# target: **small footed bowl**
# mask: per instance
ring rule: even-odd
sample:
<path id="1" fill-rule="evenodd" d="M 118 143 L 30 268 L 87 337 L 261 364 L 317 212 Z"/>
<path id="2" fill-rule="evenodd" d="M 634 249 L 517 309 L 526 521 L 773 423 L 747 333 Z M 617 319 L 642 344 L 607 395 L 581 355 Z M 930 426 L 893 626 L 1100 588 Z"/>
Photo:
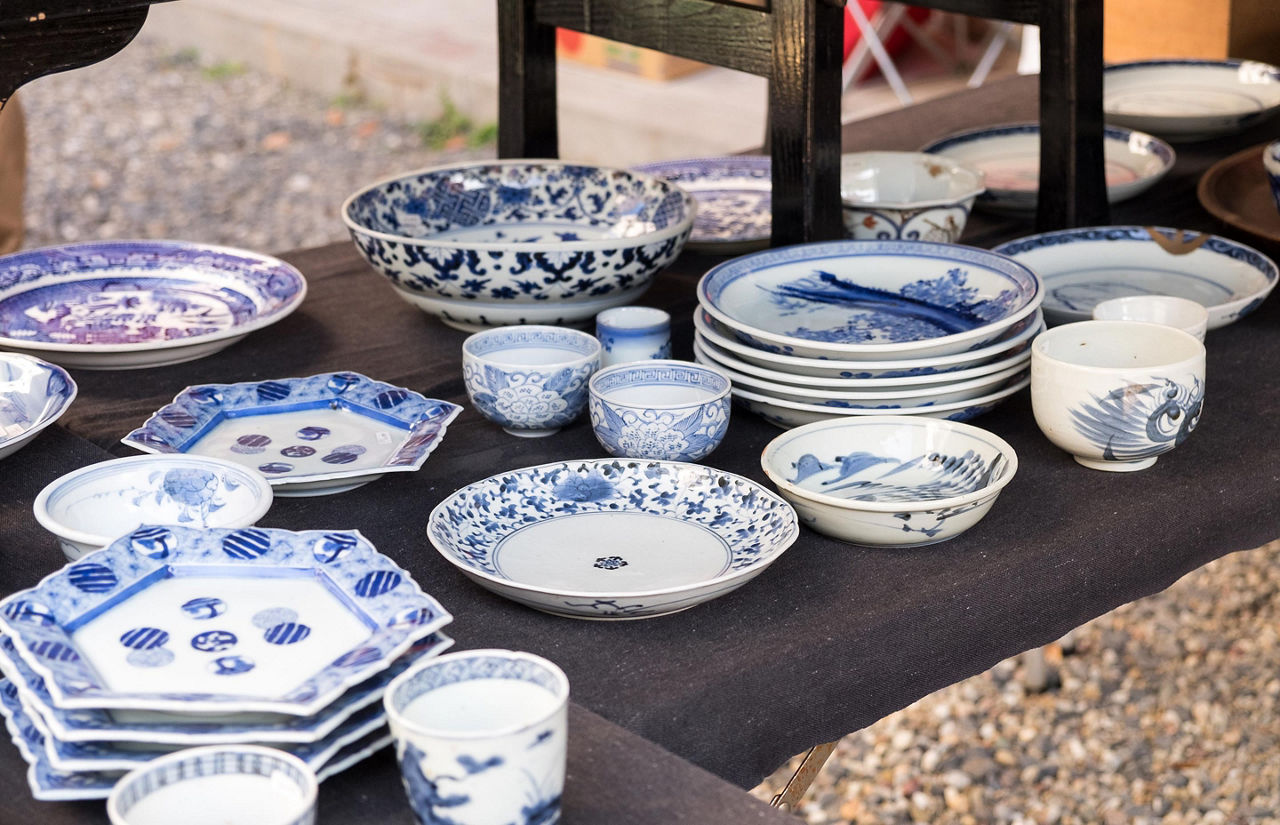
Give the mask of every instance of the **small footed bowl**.
<path id="1" fill-rule="evenodd" d="M 1161 324 L 1179 329 L 1204 342 L 1208 323 L 1208 309 L 1198 302 L 1175 296 L 1153 295 L 1135 295 L 1102 301 L 1095 306 L 1092 315 L 1094 320 L 1138 321 Z"/>
<path id="2" fill-rule="evenodd" d="M 582 331 L 550 326 L 524 326 L 492 329 L 469 336 L 463 343 L 463 374 L 469 398 L 480 413 L 512 435 L 524 437 L 550 436 L 579 416 L 587 403 L 587 382 L 601 363 L 601 344 L 596 338 Z"/>
<path id="3" fill-rule="evenodd" d="M 144 524 L 170 524 L 206 528 L 236 528 L 253 526 L 267 511 L 274 500 L 270 482 L 257 471 L 227 460 L 186 454 L 157 454 L 113 459 L 81 468 L 52 481 L 38 495 L 32 507 L 37 522 L 56 537 L 66 557 L 73 561 Z"/>
<path id="4" fill-rule="evenodd" d="M 621 364 L 601 370 L 590 381 L 590 415 L 597 439 L 612 456 L 679 461 L 697 461 L 712 452 L 725 436 L 730 416 L 730 379 L 719 370 L 708 366 L 673 360 L 655 360 Z"/>
<path id="5" fill-rule="evenodd" d="M 114 787 L 107 801 L 107 812 L 112 825 L 165 825 L 192 820 L 192 811 L 199 811 L 201 822 L 216 822 L 222 825 L 313 825 L 318 786 L 315 774 L 296 756 L 272 748 L 248 745 L 192 747 L 158 758 L 126 774 Z"/>
<path id="6" fill-rule="evenodd" d="M 833 538 L 861 545 L 905 548 L 927 545 L 955 538 L 982 519 L 1018 469 L 1017 455 L 1009 444 L 983 429 L 953 421 L 903 416 L 875 416 L 856 419 L 821 421 L 796 428 L 772 440 L 762 453 L 761 466 L 780 492 L 795 507 L 803 524 Z"/>
<path id="7" fill-rule="evenodd" d="M 942 156 L 923 152 L 853 152 L 842 157 L 841 172 L 842 211 L 846 237 L 856 239 L 894 239 L 956 242 L 962 233 L 975 200 L 985 189 L 982 172 Z"/>
<path id="8" fill-rule="evenodd" d="M 1037 424 L 1052 443 L 1072 454 L 1077 462 L 1093 469 L 1124 472 L 1144 469 L 1154 464 L 1158 456 L 1181 444 L 1199 424 L 1205 389 L 1205 345 L 1192 335 L 1169 326 L 1135 321 L 1085 321 L 1060 326 L 1041 334 L 1033 343 L 1031 367 L 1032 405 Z"/>

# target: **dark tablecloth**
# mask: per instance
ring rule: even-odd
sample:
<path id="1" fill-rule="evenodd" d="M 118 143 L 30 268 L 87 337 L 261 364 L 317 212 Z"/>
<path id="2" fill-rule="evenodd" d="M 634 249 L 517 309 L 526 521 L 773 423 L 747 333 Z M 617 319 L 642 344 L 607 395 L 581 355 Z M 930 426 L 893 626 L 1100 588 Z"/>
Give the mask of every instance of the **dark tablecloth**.
<path id="1" fill-rule="evenodd" d="M 468 408 L 419 473 L 393 475 L 341 496 L 278 500 L 261 524 L 289 528 L 358 528 L 452 610 L 459 647 L 498 646 L 528 650 L 555 659 L 569 674 L 576 703 L 736 784 L 751 787 L 793 753 L 860 728 L 945 685 L 980 672 L 1009 655 L 1047 643 L 1073 627 L 1128 601 L 1160 590 L 1188 571 L 1229 552 L 1256 547 L 1280 535 L 1279 478 L 1280 390 L 1273 365 L 1280 361 L 1279 298 L 1241 322 L 1210 334 L 1206 410 L 1195 436 L 1143 473 L 1109 474 L 1084 469 L 1038 433 L 1026 392 L 974 423 L 998 433 L 1018 450 L 1021 470 L 984 521 L 955 541 L 910 551 L 855 548 L 807 531 L 765 574 L 724 598 L 669 617 L 636 622 L 584 622 L 544 615 L 491 594 L 465 579 L 431 548 L 423 529 L 431 507 L 456 488 L 501 470 L 555 460 L 603 455 L 585 418 L 552 438 L 514 439 Z M 0 467 L 0 593 L 29 585 L 61 563 L 60 552 L 29 516 L 29 501 L 42 485 L 92 456 L 92 446 L 70 438 L 68 431 L 119 456 L 133 453 L 115 441 L 190 383 L 239 381 L 349 370 L 464 404 L 459 345 L 465 336 L 400 301 L 347 243 L 284 255 L 307 275 L 312 292 L 297 314 L 215 356 L 188 364 L 127 373 L 75 372 L 82 395 L 57 428 Z M 913 148 L 962 127 L 1035 117 L 1034 79 L 1019 79 L 850 125 L 845 148 Z M 1218 142 L 1183 145 L 1174 171 L 1146 194 L 1114 210 L 1114 221 L 1222 230 L 1195 202 L 1194 183 L 1213 160 L 1269 136 L 1262 128 Z M 673 312 L 676 357 L 690 357 L 694 282 L 718 259 L 686 253 L 642 301 Z M 705 463 L 764 481 L 757 456 L 779 430 L 738 408 L 724 443 Z M 1033 231 L 1028 223 L 975 217 L 965 241 L 984 246 Z M 341 783 L 384 782 L 389 766 L 384 759 L 354 771 Z M 0 748 L 0 761 L 12 766 L 12 753 Z"/>

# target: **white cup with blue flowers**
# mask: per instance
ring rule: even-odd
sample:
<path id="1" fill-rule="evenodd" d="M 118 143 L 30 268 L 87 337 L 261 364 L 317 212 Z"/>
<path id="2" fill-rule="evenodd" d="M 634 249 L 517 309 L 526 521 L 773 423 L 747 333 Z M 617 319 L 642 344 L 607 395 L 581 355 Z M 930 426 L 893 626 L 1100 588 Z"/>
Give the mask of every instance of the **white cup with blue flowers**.
<path id="1" fill-rule="evenodd" d="M 604 310 L 596 316 L 596 336 L 602 344 L 602 366 L 606 367 L 621 363 L 646 360 L 671 358 L 670 314 L 655 308 L 636 306 L 623 306 Z"/>

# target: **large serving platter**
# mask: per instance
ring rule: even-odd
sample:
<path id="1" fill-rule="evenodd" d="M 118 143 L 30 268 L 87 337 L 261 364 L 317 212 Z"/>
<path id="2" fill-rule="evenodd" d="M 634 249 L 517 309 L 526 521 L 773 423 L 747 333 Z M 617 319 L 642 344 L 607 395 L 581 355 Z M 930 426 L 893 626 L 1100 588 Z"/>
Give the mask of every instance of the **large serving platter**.
<path id="1" fill-rule="evenodd" d="M 254 331 L 283 319 L 300 305 L 306 293 L 306 281 L 294 267 L 278 259 L 238 249 L 175 241 L 105 241 L 64 245 L 16 253 L 0 258 L 0 348 L 29 353 L 69 367 L 88 369 L 129 369 L 181 363 L 219 351 Z"/>
<path id="2" fill-rule="evenodd" d="M 1032 267 L 1044 278 L 1046 295 L 1043 307 L 1047 319 L 1054 324 L 1090 319 L 1095 304 L 1111 298 L 1149 294 L 1181 297 L 1199 302 L 1209 309 L 1209 330 L 1225 326 L 1255 310 L 1277 284 L 1277 265 L 1263 254 L 1247 246 L 1218 236 L 1201 235 L 1163 227 L 1112 226 L 1072 229 L 1035 235 L 1002 244 L 995 249 Z"/>
<path id="3" fill-rule="evenodd" d="M 1114 64 L 1105 68 L 1103 108 L 1108 120 L 1175 140 L 1200 140 L 1233 133 L 1274 115 L 1280 108 L 1280 68 L 1256 61 L 1187 59 L 1155 59 Z"/>
<path id="4" fill-rule="evenodd" d="M 986 191 L 977 197 L 976 206 L 993 212 L 1015 214 L 1031 212 L 1036 209 L 1039 184 L 1040 132 L 1038 123 L 1019 123 L 966 130 L 929 144 L 920 151 L 949 156 L 979 169 L 985 174 Z M 1166 143 L 1150 135 L 1123 128 L 1109 126 L 1104 128 L 1104 162 L 1108 199 L 1112 203 L 1124 201 L 1146 191 L 1171 169 L 1176 157 L 1174 150 Z"/>
<path id="5" fill-rule="evenodd" d="M 105 741 L 186 747 L 254 742 L 285 746 L 310 743 L 328 736 L 354 714 L 379 700 L 387 684 L 420 658 L 436 655 L 452 645 L 454 640 L 438 631 L 417 642 L 387 668 L 349 689 L 314 715 L 302 716 L 283 714 L 243 713 L 192 714 L 120 709 L 63 709 L 55 706 L 43 679 L 22 660 L 7 637 L 0 636 L 0 648 L 8 654 L 0 657 L 0 670 L 18 692 L 25 707 L 37 714 L 51 735 L 62 743 L 88 743 Z"/>
<path id="6" fill-rule="evenodd" d="M 750 480 L 702 465 L 663 461 L 594 459 L 553 463 L 506 472 L 468 485 L 442 501 L 430 514 L 427 533 L 438 551 L 464 574 L 483 587 L 518 602 L 556 615 L 592 619 L 637 619 L 673 613 L 729 593 L 764 571 L 798 536 L 795 512 L 785 501 Z"/>
<path id="7" fill-rule="evenodd" d="M 771 235 L 772 214 L 771 207 L 771 160 L 769 156 L 740 155 L 663 161 L 638 165 L 633 168 L 671 182 L 693 195 L 697 208 L 692 232 L 686 245 L 688 249 L 718 254 L 738 254 L 768 245 Z"/>
<path id="8" fill-rule="evenodd" d="M 1280 244 L 1280 211 L 1276 207 L 1262 160 L 1265 143 L 1234 154 L 1218 162 L 1202 175 L 1197 188 L 1197 198 L 1206 210 L 1227 224 L 1266 242 Z"/>
<path id="9" fill-rule="evenodd" d="M 121 441 L 146 452 L 195 454 L 224 458 L 255 469 L 267 477 L 278 496 L 301 496 L 343 492 L 377 479 L 387 472 L 408 472 L 420 469 L 462 407 L 350 372 L 338 372 L 307 377 L 188 387 Z"/>
<path id="10" fill-rule="evenodd" d="M 694 311 L 695 336 L 746 363 L 764 369 L 799 376 L 835 380 L 907 380 L 935 377 L 945 381 L 952 372 L 972 370 L 1027 350 L 1034 336 L 1044 329 L 1043 316 L 1039 311 L 1010 328 L 998 341 L 988 346 L 949 356 L 889 361 L 848 361 L 804 358 L 760 350 L 740 342 L 700 307 Z"/>
<path id="11" fill-rule="evenodd" d="M 982 249 L 949 244 L 897 240 L 812 243 L 774 249 L 735 258 L 712 268 L 700 280 L 696 291 L 702 308 L 736 339 L 755 349 L 804 358 L 877 361 L 930 358 L 968 352 L 996 342 L 1009 328 L 1034 314 L 1044 294 L 1036 274 L 1021 264 Z"/>
<path id="12" fill-rule="evenodd" d="M 6 457 L 19 449 L 56 420 L 67 410 L 77 394 L 77 386 L 68 373 L 60 367 L 32 356 L 16 353 L 0 352 L 0 458 Z"/>
<path id="13" fill-rule="evenodd" d="M 0 627 L 12 640 L 18 656 L 44 680 L 53 705 L 67 709 L 128 709 L 187 713 L 259 711 L 304 716 L 317 713 L 351 687 L 386 669 L 414 643 L 451 621 L 451 615 L 396 565 L 355 531 L 291 531 L 250 528 L 232 530 L 145 526 L 45 578 L 39 585 L 0 600 Z"/>

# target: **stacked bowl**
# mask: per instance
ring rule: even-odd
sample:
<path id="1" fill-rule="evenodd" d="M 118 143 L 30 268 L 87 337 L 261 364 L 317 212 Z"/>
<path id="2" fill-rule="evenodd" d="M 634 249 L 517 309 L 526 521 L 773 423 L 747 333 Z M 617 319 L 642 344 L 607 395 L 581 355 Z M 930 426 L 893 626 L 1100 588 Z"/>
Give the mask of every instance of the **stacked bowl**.
<path id="1" fill-rule="evenodd" d="M 713 267 L 699 282 L 694 349 L 696 360 L 724 371 L 732 379 L 734 396 L 750 410 L 784 428 L 826 419 L 891 413 L 965 420 L 987 411 L 1029 384 L 1030 342 L 1045 326 L 1039 308 L 1044 292 L 1039 278 L 1029 269 L 1007 257 L 975 248 L 943 243 L 893 241 L 844 241 L 799 245 L 747 255 Z"/>

